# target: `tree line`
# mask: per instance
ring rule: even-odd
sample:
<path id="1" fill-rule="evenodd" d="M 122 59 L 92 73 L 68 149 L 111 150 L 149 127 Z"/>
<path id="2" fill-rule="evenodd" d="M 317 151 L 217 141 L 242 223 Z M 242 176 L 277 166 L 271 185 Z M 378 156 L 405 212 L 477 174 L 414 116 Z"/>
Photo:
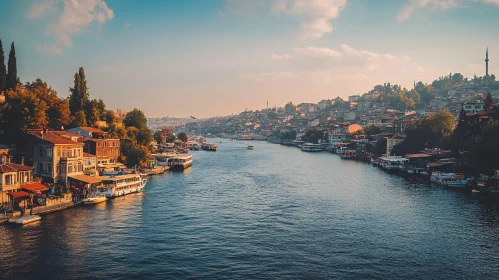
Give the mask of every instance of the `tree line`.
<path id="1" fill-rule="evenodd" d="M 3 49 L 0 39 L 0 91 L 5 93 L 5 101 L 0 104 L 0 141 L 7 144 L 14 145 L 21 141 L 29 129 L 38 128 L 47 128 L 51 130 L 63 130 L 68 128 L 89 126 L 99 128 L 109 133 L 111 137 L 121 139 L 121 161 L 129 166 L 144 164 L 149 155 L 149 145 L 153 138 L 152 132 L 147 126 L 147 120 L 143 112 L 136 108 L 126 114 L 123 120 L 112 110 L 107 109 L 103 99 L 91 99 L 83 66 L 74 75 L 74 84 L 69 90 L 69 98 L 60 97 L 57 92 L 44 81 L 40 79 L 22 84 L 17 74 L 17 63 L 14 43 L 12 43 L 8 61 L 8 73 L 6 70 Z"/>

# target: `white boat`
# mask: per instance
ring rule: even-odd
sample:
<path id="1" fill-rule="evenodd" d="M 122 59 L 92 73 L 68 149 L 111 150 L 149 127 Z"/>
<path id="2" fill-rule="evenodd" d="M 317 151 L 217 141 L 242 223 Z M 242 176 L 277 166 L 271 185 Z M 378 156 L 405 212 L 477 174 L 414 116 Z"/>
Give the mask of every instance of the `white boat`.
<path id="1" fill-rule="evenodd" d="M 384 169 L 386 170 L 395 171 L 403 171 L 405 170 L 405 166 L 408 159 L 398 156 L 384 156 L 379 158 L 379 166 Z"/>
<path id="2" fill-rule="evenodd" d="M 85 198 L 82 200 L 83 204 L 95 204 L 99 203 L 104 202 L 108 199 L 107 198 L 104 194 L 101 194 L 99 195 Z"/>
<path id="3" fill-rule="evenodd" d="M 323 151 L 323 146 L 320 144 L 306 143 L 301 146 L 301 150 L 307 152 L 318 152 Z"/>
<path id="4" fill-rule="evenodd" d="M 250 145 L 246 148 L 249 150 L 253 150 L 254 147 L 251 145 Z"/>
<path id="5" fill-rule="evenodd" d="M 171 170 L 177 170 L 181 171 L 186 169 L 192 166 L 192 162 L 193 162 L 191 154 L 185 154 L 181 155 L 178 155 L 170 159 L 170 164 Z"/>
<path id="6" fill-rule="evenodd" d="M 466 186 L 468 182 L 469 181 L 465 179 L 463 174 L 459 173 L 444 173 L 436 171 L 435 170 L 430 177 L 430 181 L 447 187 L 456 187 L 461 188 Z"/>
<path id="7" fill-rule="evenodd" d="M 151 155 L 155 157 L 157 164 L 157 166 L 170 166 L 169 161 L 178 154 L 174 153 L 162 153 L 160 154 L 153 154 Z"/>
<path id="8" fill-rule="evenodd" d="M 13 219 L 10 219 L 9 222 L 12 223 L 23 225 L 35 222 L 41 220 L 41 217 L 37 215 L 28 215 L 30 216 L 25 216 Z"/>
<path id="9" fill-rule="evenodd" d="M 138 174 L 127 174 L 129 175 L 111 176 L 103 178 L 102 182 L 102 186 L 100 186 L 98 191 L 96 194 L 97 196 L 103 194 L 108 198 L 126 195 L 127 194 L 139 192 L 143 190 L 147 182 L 146 176 L 142 176 Z"/>

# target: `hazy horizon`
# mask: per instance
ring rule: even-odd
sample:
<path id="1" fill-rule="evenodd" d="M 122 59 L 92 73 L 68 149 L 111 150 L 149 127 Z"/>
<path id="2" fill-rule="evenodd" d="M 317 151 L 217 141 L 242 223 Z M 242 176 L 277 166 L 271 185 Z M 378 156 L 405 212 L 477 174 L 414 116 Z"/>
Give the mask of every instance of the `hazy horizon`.
<path id="1" fill-rule="evenodd" d="M 3 1 L 0 13 L 0 32 L 4 50 L 7 56 L 12 40 L 16 45 L 18 73 L 22 82 L 43 79 L 62 96 L 68 96 L 74 74 L 80 66 L 85 68 L 91 98 L 103 98 L 109 108 L 129 110 L 135 107 L 142 109 L 148 117 L 195 117 L 202 118 L 234 114 L 246 110 L 258 110 L 267 107 L 281 106 L 290 101 L 294 103 L 312 102 L 368 92 L 374 85 L 388 82 L 412 89 L 413 80 L 429 83 L 438 77 L 458 72 L 468 78 L 485 75 L 485 48 L 489 48 L 489 74 L 499 73 L 499 0 L 428 0 L 378 1 L 356 0 L 258 0 L 168 1 L 70 0 L 64 1 L 46 0 L 42 1 Z"/>

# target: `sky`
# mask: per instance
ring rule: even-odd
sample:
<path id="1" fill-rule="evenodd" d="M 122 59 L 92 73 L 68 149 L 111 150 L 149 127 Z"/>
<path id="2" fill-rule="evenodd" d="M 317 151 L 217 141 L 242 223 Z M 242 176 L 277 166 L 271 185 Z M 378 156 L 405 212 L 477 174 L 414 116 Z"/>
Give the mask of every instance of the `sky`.
<path id="1" fill-rule="evenodd" d="M 128 110 L 139 107 L 149 117 L 199 117 L 222 116 L 266 107 L 281 106 L 290 101 L 294 103 L 311 102 L 363 93 L 386 81 L 411 88 L 414 80 L 429 83 L 438 77 L 458 72 L 468 77 L 485 75 L 485 48 L 489 48 L 489 73 L 499 73 L 499 0 L 202 0 L 141 1 L 137 0 L 62 0 L 14 1 L 4 0 L 0 2 L 0 36 L 7 57 L 11 41 L 15 42 L 19 77 L 24 82 L 42 78 L 63 97 L 68 96 L 75 71 L 84 66 L 91 98 L 102 98 L 109 108 Z"/>

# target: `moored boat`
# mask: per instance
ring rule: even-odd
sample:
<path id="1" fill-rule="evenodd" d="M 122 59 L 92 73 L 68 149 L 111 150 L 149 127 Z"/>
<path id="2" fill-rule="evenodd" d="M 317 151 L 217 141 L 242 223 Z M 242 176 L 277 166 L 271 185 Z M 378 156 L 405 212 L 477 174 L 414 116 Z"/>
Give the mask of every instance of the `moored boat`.
<path id="1" fill-rule="evenodd" d="M 301 146 L 301 150 L 307 152 L 319 152 L 323 151 L 323 146 L 321 144 L 305 143 Z"/>
<path id="2" fill-rule="evenodd" d="M 463 188 L 467 186 L 468 182 L 469 181 L 465 179 L 463 174 L 459 173 L 443 173 L 437 171 L 432 173 L 430 177 L 430 181 L 447 187 L 458 188 Z"/>
<path id="3" fill-rule="evenodd" d="M 254 147 L 251 145 L 250 145 L 246 148 L 249 150 L 253 150 Z"/>
<path id="4" fill-rule="evenodd" d="M 98 192 L 96 195 L 104 194 L 106 198 L 109 198 L 126 195 L 127 194 L 139 192 L 143 190 L 147 182 L 147 178 L 138 174 L 127 174 L 129 175 L 111 176 L 103 178 L 101 188 L 100 186 Z"/>
<path id="5" fill-rule="evenodd" d="M 99 194 L 101 195 L 89 197 L 85 198 L 82 200 L 83 204 L 95 204 L 99 203 L 104 202 L 108 199 L 107 198 L 104 194 Z"/>
<path id="6" fill-rule="evenodd" d="M 170 160 L 170 164 L 171 170 L 176 171 L 174 170 L 181 171 L 182 171 L 192 166 L 192 162 L 193 162 L 191 154 L 185 154 L 181 155 L 178 155 L 174 157 Z"/>
<path id="7" fill-rule="evenodd" d="M 30 216 L 25 216 L 17 218 L 11 219 L 8 221 L 11 223 L 22 225 L 23 225 L 31 223 L 41 220 L 41 217 L 37 215 L 28 215 Z"/>

